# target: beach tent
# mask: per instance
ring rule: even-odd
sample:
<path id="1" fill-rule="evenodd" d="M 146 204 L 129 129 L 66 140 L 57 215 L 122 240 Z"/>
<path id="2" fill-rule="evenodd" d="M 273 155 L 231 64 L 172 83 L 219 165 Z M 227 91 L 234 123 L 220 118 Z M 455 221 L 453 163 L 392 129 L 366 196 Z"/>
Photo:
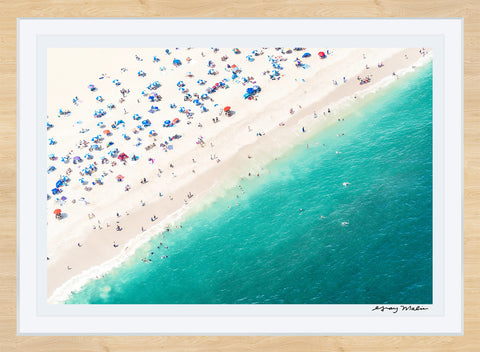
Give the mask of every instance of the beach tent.
<path id="1" fill-rule="evenodd" d="M 304 53 L 302 56 L 302 58 L 306 58 L 311 56 L 311 54 L 307 52 L 308 53 Z"/>

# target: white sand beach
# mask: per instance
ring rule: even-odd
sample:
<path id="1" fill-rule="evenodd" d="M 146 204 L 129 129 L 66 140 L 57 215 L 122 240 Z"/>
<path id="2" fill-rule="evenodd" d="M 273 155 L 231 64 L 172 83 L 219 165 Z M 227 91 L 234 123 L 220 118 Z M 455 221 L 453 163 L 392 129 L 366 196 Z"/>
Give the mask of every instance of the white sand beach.
<path id="1" fill-rule="evenodd" d="M 222 194 L 223 190 L 236 185 L 240 177 L 262 177 L 262 166 L 336 121 L 341 113 L 359 103 L 363 97 L 387 85 L 431 59 L 432 52 L 419 48 L 368 48 L 364 49 L 330 48 L 239 48 L 239 54 L 231 48 L 159 48 L 139 48 L 135 49 L 48 49 L 48 182 L 47 189 L 48 239 L 47 262 L 49 303 L 61 302 L 88 280 L 100 276 L 132 255 L 139 246 L 166 228 L 180 225 L 181 216 L 201 203 Z"/>

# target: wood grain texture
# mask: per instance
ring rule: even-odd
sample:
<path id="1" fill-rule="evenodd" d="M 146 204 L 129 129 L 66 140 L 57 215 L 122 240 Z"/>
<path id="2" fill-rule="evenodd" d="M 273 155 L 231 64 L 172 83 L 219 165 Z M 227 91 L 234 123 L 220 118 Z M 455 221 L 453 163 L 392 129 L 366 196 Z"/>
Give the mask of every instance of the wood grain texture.
<path id="1" fill-rule="evenodd" d="M 0 351 L 49 351 L 53 352 L 78 351 L 145 351 L 277 351 L 412 351 L 460 351 L 471 352 L 480 351 L 480 220 L 480 62 L 480 2 L 476 0 L 432 0 L 428 1 L 408 0 L 328 0 L 320 2 L 313 0 L 236 0 L 223 3 L 215 0 L 159 0 L 74 1 L 64 0 L 0 0 L 0 166 L 0 235 Z M 219 337 L 16 337 L 16 21 L 16 17 L 463 17 L 465 21 L 465 58 L 464 171 L 464 235 L 465 335 L 460 337 Z"/>

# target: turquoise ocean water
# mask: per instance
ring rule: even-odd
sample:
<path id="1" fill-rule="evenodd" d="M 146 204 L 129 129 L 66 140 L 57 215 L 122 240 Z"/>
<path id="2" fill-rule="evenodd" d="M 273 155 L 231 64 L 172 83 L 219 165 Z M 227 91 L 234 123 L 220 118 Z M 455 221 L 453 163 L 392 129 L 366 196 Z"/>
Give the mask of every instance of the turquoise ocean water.
<path id="1" fill-rule="evenodd" d="M 120 267 L 107 274 L 103 279 L 92 281 L 66 303 L 119 304 L 427 304 L 432 303 L 432 63 L 396 82 L 377 94 L 353 113 L 346 115 L 344 120 L 310 138 L 308 149 L 302 144 L 266 167 L 269 173 L 241 181 L 239 185 L 201 211 L 184 220 L 181 229 L 175 229 L 153 239 Z M 151 263 L 142 263 L 141 258 L 151 258 Z"/>

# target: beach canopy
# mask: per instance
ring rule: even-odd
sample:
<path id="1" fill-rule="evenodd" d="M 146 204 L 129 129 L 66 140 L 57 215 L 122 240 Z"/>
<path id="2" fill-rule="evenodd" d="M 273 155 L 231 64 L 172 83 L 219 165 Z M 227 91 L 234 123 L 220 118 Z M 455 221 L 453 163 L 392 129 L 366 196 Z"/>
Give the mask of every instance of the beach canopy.
<path id="1" fill-rule="evenodd" d="M 232 108 L 230 106 L 226 106 L 223 110 L 226 112 L 227 112 Z"/>
<path id="2" fill-rule="evenodd" d="M 60 214 L 61 213 L 61 209 L 55 209 L 53 213 L 56 215 Z"/>

